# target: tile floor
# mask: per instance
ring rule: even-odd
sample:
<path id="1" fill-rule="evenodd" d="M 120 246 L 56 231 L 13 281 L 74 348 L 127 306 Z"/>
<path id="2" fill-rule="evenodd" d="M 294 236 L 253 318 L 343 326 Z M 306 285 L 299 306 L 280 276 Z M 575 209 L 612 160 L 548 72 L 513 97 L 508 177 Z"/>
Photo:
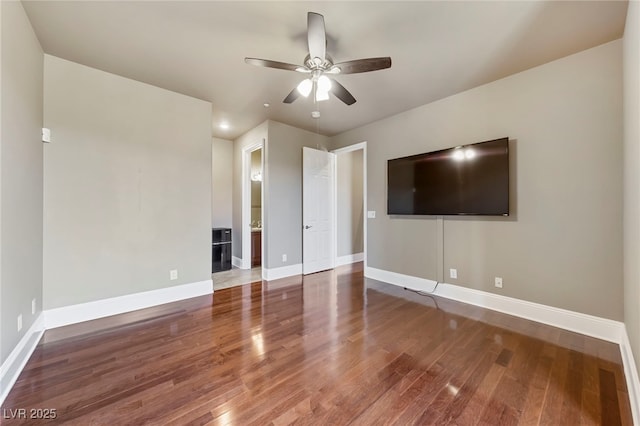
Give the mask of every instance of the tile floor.
<path id="1" fill-rule="evenodd" d="M 213 284 L 214 291 L 250 283 L 262 280 L 261 276 L 262 272 L 261 266 L 250 269 L 241 269 L 234 267 L 230 270 L 218 272 L 212 274 Z"/>

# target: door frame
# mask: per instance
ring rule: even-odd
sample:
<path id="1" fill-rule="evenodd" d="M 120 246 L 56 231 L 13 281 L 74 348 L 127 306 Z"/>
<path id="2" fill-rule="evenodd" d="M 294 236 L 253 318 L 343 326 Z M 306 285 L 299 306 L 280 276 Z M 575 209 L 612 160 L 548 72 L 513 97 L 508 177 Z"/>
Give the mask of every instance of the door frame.
<path id="1" fill-rule="evenodd" d="M 262 149 L 261 155 L 262 171 L 261 198 L 261 202 L 262 206 L 261 211 L 262 235 L 261 242 L 261 255 L 262 259 L 261 266 L 264 272 L 265 258 L 264 253 L 266 224 L 264 220 L 265 204 L 264 190 L 266 181 L 265 158 L 265 139 L 261 139 L 261 141 L 244 147 L 242 151 L 242 200 L 241 204 L 242 218 L 241 236 L 242 246 L 242 257 L 240 269 L 251 269 L 251 166 L 251 154 L 258 149 Z"/>
<path id="2" fill-rule="evenodd" d="M 365 269 L 368 265 L 367 258 L 367 231 L 368 225 L 367 188 L 367 142 L 365 141 L 330 151 L 338 156 L 341 154 L 361 150 L 363 151 L 363 234 L 363 260 Z M 334 183 L 335 187 L 333 192 L 334 200 L 334 239 L 334 252 L 335 256 L 334 265 L 338 265 L 338 241 L 337 230 L 338 226 L 337 221 L 338 212 L 337 187 L 338 183 L 337 174 L 337 157 L 336 160 L 336 166 L 334 170 Z"/>

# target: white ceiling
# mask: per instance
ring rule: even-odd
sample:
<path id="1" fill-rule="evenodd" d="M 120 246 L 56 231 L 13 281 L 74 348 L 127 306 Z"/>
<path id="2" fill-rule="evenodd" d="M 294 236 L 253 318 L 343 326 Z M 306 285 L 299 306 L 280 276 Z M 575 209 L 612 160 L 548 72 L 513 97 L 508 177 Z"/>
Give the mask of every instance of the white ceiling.
<path id="1" fill-rule="evenodd" d="M 327 135 L 332 135 L 495 80 L 553 60 L 622 37 L 628 3 L 615 1 L 526 2 L 520 1 L 455 1 L 405 2 L 353 1 L 292 2 L 150 1 L 135 2 L 121 1 L 102 2 L 22 1 L 45 52 L 75 62 L 212 102 L 214 136 L 233 139 L 267 119 L 271 119 Z M 311 99 L 301 98 L 289 106 L 281 101 L 305 76 L 294 72 L 254 67 L 243 63 L 246 56 L 301 64 L 307 52 L 306 33 L 307 11 L 324 14 L 328 40 L 327 51 L 336 62 L 369 57 L 390 56 L 393 62 L 391 69 L 362 74 L 346 75 L 336 77 L 359 101 L 348 107 L 334 97 L 319 104 L 320 120 L 311 119 L 310 112 L 315 109 Z M 226 132 L 217 127 L 224 119 L 232 126 Z"/>

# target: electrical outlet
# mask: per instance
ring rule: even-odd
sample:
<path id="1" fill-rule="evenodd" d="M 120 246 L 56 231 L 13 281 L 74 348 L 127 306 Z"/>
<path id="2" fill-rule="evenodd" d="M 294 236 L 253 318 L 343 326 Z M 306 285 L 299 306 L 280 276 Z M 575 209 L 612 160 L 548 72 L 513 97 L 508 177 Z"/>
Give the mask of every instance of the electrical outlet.
<path id="1" fill-rule="evenodd" d="M 283 254 L 282 257 L 282 262 L 287 262 L 287 254 Z"/>
<path id="2" fill-rule="evenodd" d="M 19 314 L 17 318 L 17 331 L 20 332 L 22 328 L 22 314 Z"/>
<path id="3" fill-rule="evenodd" d="M 178 278 L 178 270 L 176 269 L 172 270 L 170 270 L 170 280 L 177 280 Z"/>
<path id="4" fill-rule="evenodd" d="M 457 279 L 457 269 L 455 269 L 451 268 L 450 271 L 450 278 L 455 279 Z"/>
<path id="5" fill-rule="evenodd" d="M 32 311 L 32 315 L 35 315 L 36 311 L 36 299 L 34 299 L 36 298 L 32 299 L 31 309 Z"/>
<path id="6" fill-rule="evenodd" d="M 370 218 L 376 218 L 376 211 L 368 211 L 367 213 L 367 217 Z"/>
<path id="7" fill-rule="evenodd" d="M 502 288 L 503 286 L 503 281 L 501 277 L 495 277 L 495 287 Z"/>

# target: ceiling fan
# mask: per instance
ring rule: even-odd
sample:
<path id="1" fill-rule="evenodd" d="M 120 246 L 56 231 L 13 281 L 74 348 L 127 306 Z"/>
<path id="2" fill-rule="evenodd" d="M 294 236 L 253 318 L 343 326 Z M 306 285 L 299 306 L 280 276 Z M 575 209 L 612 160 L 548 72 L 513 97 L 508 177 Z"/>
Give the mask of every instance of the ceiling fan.
<path id="1" fill-rule="evenodd" d="M 307 33 L 309 53 L 304 60 L 304 65 L 298 65 L 263 59 L 251 58 L 245 58 L 245 63 L 257 66 L 293 71 L 309 75 L 309 77 L 298 84 L 286 97 L 282 102 L 290 104 L 300 96 L 308 97 L 313 91 L 316 102 L 329 99 L 329 91 L 348 106 L 353 104 L 357 101 L 349 91 L 331 76 L 341 74 L 350 74 L 374 71 L 391 67 L 391 57 L 385 57 L 372 58 L 353 60 L 334 64 L 330 56 L 326 54 L 326 37 L 324 19 L 323 15 L 316 13 L 308 12 L 308 28 Z"/>

